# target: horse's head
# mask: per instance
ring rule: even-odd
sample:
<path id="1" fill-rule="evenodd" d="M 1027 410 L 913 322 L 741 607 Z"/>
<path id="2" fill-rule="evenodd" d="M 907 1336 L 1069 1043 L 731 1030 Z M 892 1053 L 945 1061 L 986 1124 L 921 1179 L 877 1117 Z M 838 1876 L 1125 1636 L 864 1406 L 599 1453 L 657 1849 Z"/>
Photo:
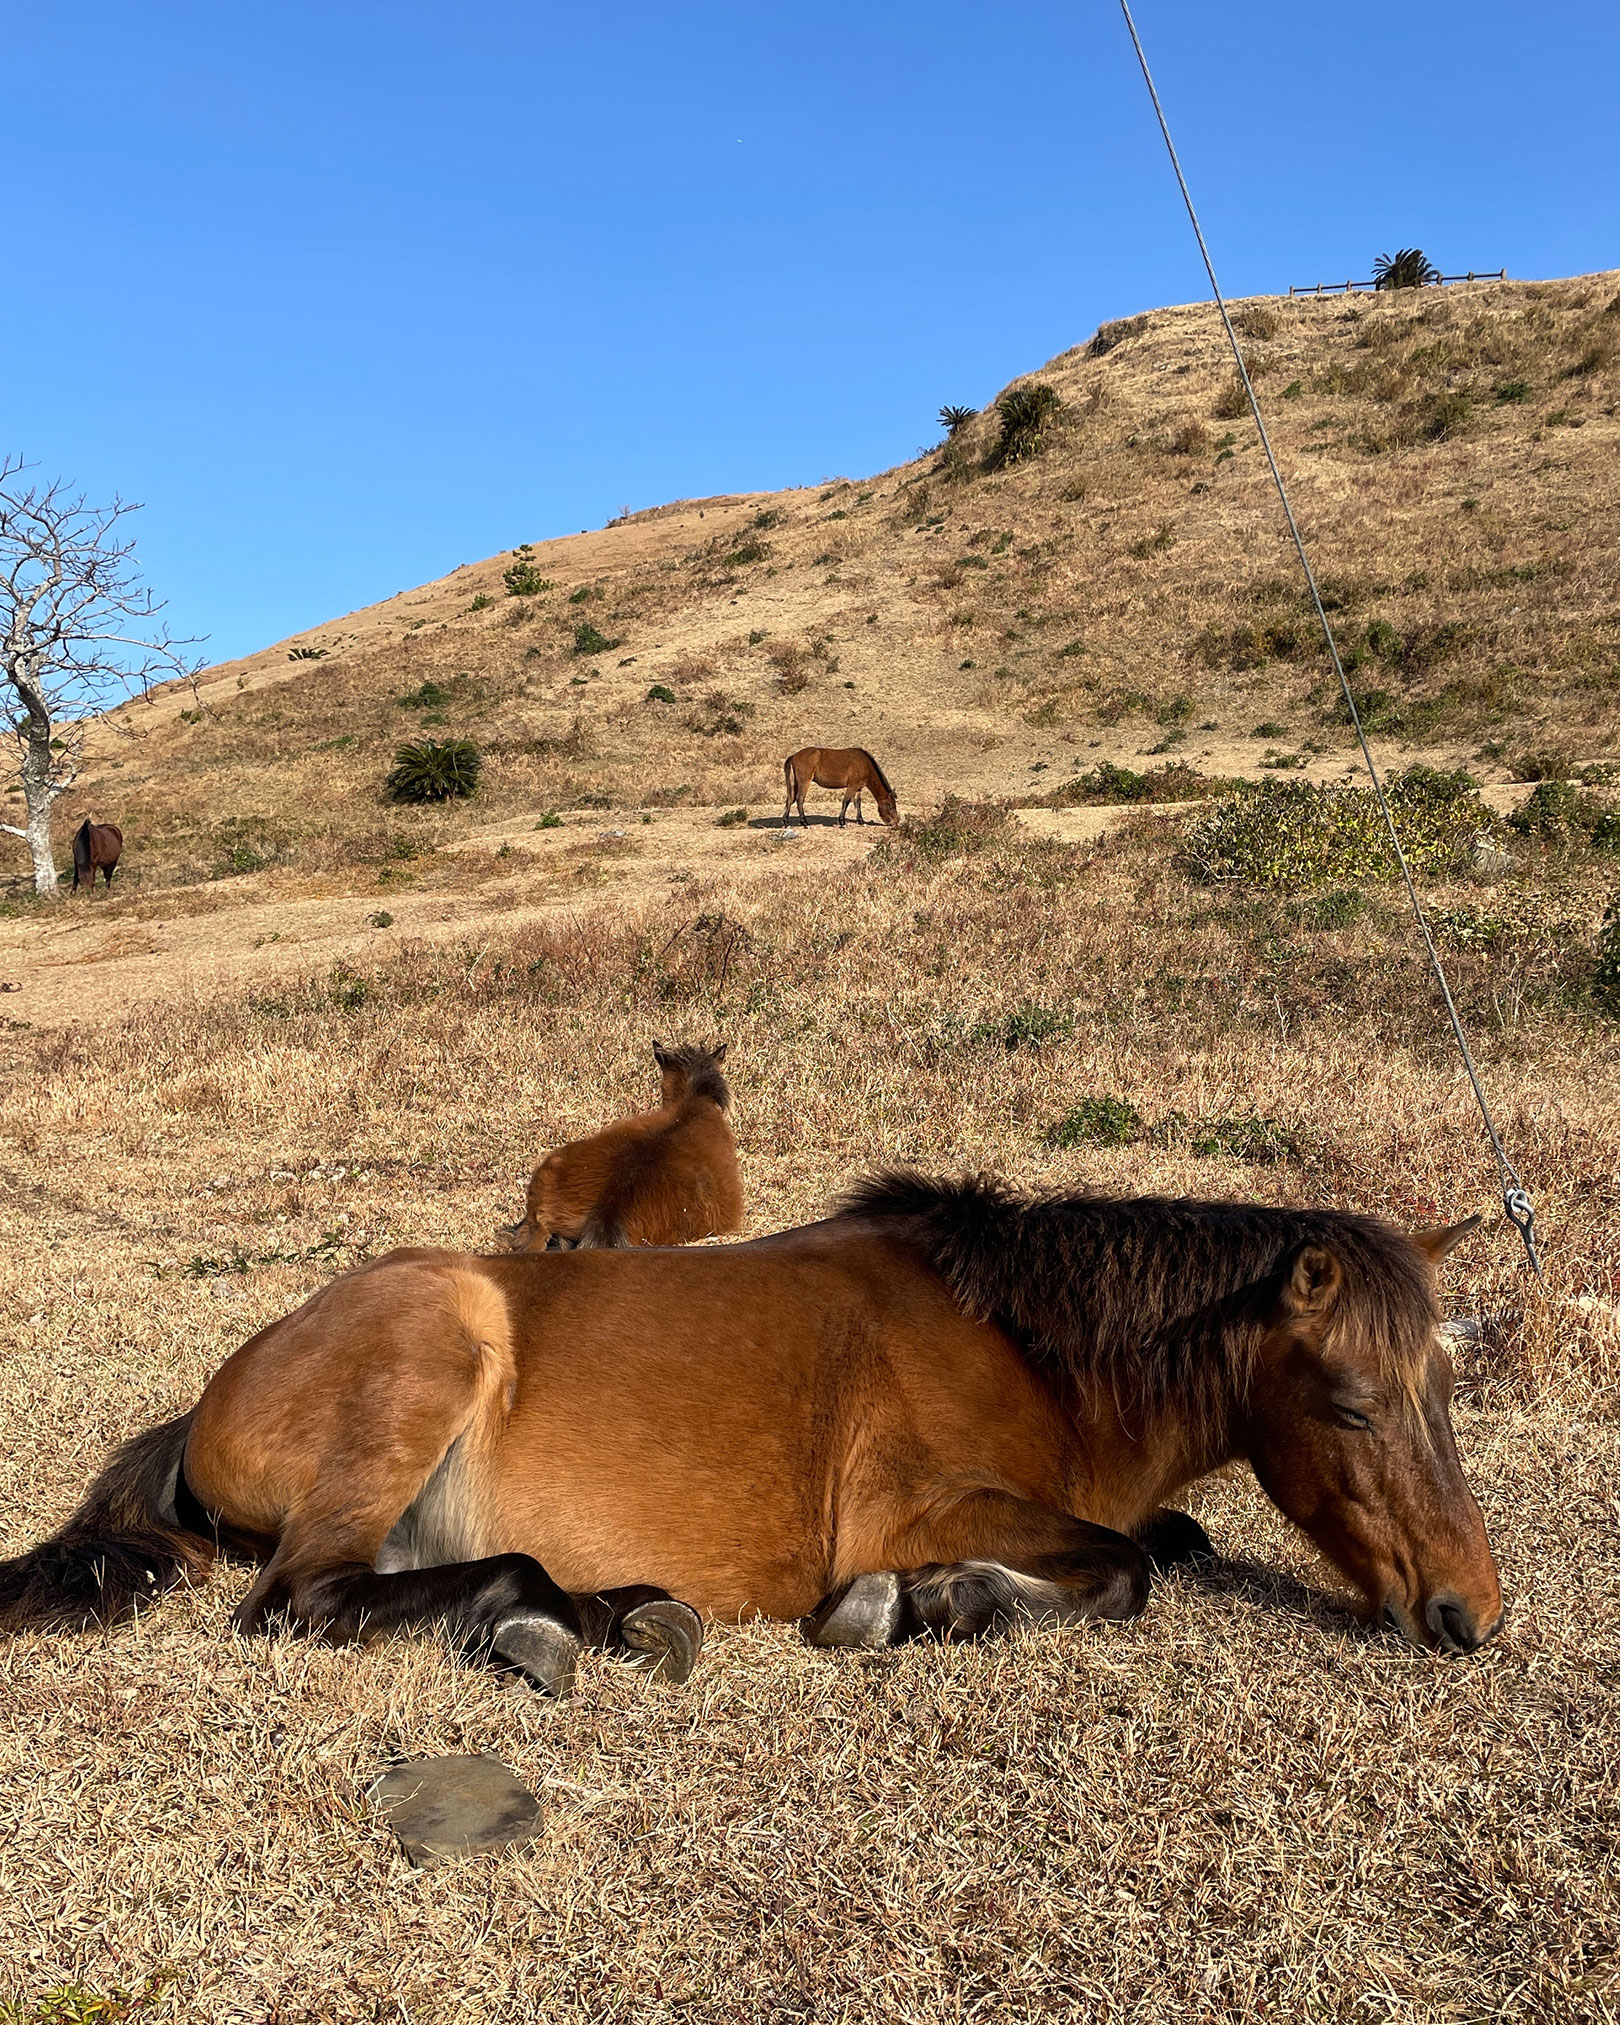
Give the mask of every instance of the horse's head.
<path id="1" fill-rule="evenodd" d="M 876 795 L 877 810 L 882 821 L 890 825 L 897 823 L 899 819 L 897 798 L 893 790 L 880 788 Z"/>
<path id="2" fill-rule="evenodd" d="M 729 1104 L 729 1090 L 720 1071 L 727 1053 L 727 1044 L 723 1040 L 710 1047 L 698 1045 L 669 1046 L 661 1042 L 654 1042 L 653 1053 L 661 1074 L 661 1099 L 665 1106 L 679 1105 L 690 1095 L 710 1097 L 724 1108 Z"/>
<path id="3" fill-rule="evenodd" d="M 1391 1258 L 1389 1284 L 1369 1285 L 1362 1258 L 1353 1270 L 1327 1246 L 1304 1243 L 1284 1266 L 1276 1306 L 1257 1362 L 1247 1410 L 1246 1452 L 1265 1491 L 1361 1592 L 1371 1616 L 1395 1627 L 1414 1643 L 1456 1652 L 1472 1651 L 1498 1631 L 1504 1614 L 1500 1587 L 1479 1507 L 1460 1468 L 1450 1417 L 1452 1371 L 1439 1339 L 1432 1270 L 1479 1220 L 1420 1234 L 1409 1242 L 1417 1257 Z"/>

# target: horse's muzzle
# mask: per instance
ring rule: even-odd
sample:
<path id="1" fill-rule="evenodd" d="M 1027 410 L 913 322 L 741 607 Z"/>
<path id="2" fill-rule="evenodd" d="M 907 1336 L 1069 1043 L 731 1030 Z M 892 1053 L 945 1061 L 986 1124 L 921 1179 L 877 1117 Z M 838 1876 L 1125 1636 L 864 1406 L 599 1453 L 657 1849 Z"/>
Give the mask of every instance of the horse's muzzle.
<path id="1" fill-rule="evenodd" d="M 1409 1609 L 1386 1597 L 1380 1615 L 1383 1625 L 1419 1647 L 1432 1647 L 1449 1654 L 1460 1655 L 1476 1651 L 1499 1632 L 1505 1620 L 1505 1609 L 1499 1610 L 1493 1622 L 1482 1626 L 1465 1600 L 1454 1592 L 1442 1591 L 1430 1597 L 1425 1606 L 1421 1629 Z"/>

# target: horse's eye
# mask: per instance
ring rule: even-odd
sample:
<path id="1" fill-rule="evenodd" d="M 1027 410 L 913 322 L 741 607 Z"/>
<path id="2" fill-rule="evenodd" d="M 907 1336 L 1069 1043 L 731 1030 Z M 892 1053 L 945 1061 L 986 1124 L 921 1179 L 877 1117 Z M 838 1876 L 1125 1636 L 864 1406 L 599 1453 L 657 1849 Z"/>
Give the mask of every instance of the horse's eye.
<path id="1" fill-rule="evenodd" d="M 1369 1416 L 1353 1408 L 1337 1403 L 1334 1408 L 1335 1415 L 1342 1425 L 1358 1431 L 1370 1431 L 1373 1424 Z"/>

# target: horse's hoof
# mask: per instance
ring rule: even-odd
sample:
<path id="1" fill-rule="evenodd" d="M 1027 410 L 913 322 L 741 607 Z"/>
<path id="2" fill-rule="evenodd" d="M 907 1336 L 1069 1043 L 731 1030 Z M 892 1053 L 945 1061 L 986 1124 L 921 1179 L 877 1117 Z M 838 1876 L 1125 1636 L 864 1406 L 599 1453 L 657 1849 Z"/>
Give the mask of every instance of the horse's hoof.
<path id="1" fill-rule="evenodd" d="M 901 1616 L 902 1596 L 900 1576 L 892 1570 L 865 1574 L 854 1579 L 825 1613 L 817 1611 L 808 1622 L 807 1635 L 811 1644 L 832 1648 L 881 1649 L 894 1643 Z"/>
<path id="2" fill-rule="evenodd" d="M 1212 1561 L 1219 1557 L 1205 1529 L 1188 1514 L 1165 1507 L 1156 1513 L 1136 1534 L 1137 1543 L 1147 1554 L 1157 1570 L 1162 1572 L 1177 1566 Z"/>
<path id="3" fill-rule="evenodd" d="M 556 1621 L 534 1612 L 502 1619 L 490 1641 L 494 1654 L 521 1672 L 532 1686 L 561 1700 L 572 1693 L 578 1657 L 583 1645 L 578 1636 Z"/>
<path id="4" fill-rule="evenodd" d="M 652 1676 L 670 1684 L 682 1684 L 690 1678 L 702 1650 L 704 1633 L 701 1619 L 695 1610 L 674 1599 L 657 1599 L 640 1605 L 627 1612 L 619 1624 L 619 1635 L 632 1654 L 631 1663 Z"/>

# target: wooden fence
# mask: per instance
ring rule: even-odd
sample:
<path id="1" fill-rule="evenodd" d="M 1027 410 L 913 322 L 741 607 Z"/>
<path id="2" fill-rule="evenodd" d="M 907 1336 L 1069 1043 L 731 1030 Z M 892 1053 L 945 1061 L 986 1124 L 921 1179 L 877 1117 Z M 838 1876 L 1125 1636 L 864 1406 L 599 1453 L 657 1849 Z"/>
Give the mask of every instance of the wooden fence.
<path id="1" fill-rule="evenodd" d="M 1288 292 L 1290 298 L 1379 291 L 1374 281 L 1347 280 L 1343 282 L 1320 283 L 1313 285 L 1290 285 Z M 1437 283 L 1428 285 L 1444 285 L 1482 281 L 1504 281 L 1508 278 L 1505 267 L 1500 271 L 1438 276 Z"/>

